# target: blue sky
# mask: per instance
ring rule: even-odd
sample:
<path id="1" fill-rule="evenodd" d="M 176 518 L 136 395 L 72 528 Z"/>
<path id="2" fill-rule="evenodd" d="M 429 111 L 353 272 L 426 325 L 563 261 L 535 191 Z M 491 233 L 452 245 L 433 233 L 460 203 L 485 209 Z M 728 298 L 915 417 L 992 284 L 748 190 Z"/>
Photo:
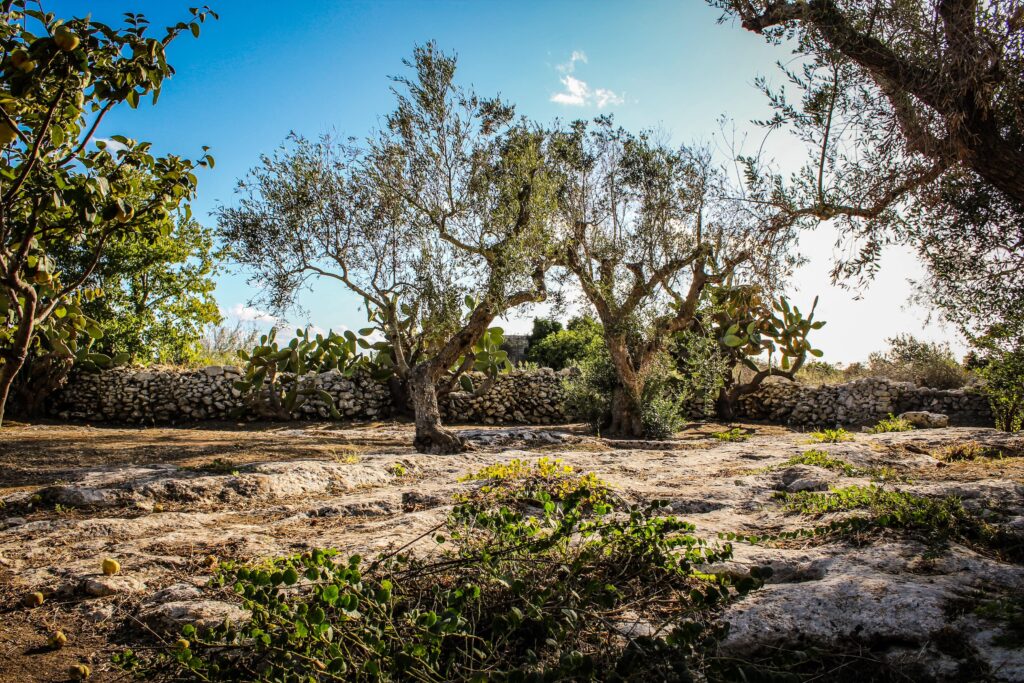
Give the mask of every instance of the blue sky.
<path id="1" fill-rule="evenodd" d="M 168 50 L 177 74 L 166 84 L 158 106 L 116 110 L 105 120 L 100 137 L 119 133 L 153 142 L 158 150 L 196 157 L 207 144 L 218 161 L 215 169 L 201 173 L 199 195 L 193 206 L 198 217 L 212 225 L 211 210 L 233 201 L 234 185 L 261 153 L 273 151 L 291 130 L 310 136 L 329 130 L 364 136 L 392 106 L 387 76 L 399 73 L 414 44 L 433 39 L 444 49 L 458 53 L 460 79 L 484 94 L 500 93 L 524 114 L 540 121 L 613 113 L 620 124 L 632 129 L 660 127 L 678 143 L 711 139 L 719 130 L 719 118 L 726 113 L 741 131 L 760 137 L 748 122 L 767 113 L 764 101 L 751 83 L 758 74 L 775 78 L 774 62 L 789 54 L 732 25 L 716 25 L 717 11 L 698 0 L 472 2 L 468 0 L 271 2 L 266 0 L 212 0 L 221 20 L 207 23 L 199 40 L 181 37 Z M 906 307 L 909 278 L 920 274 L 920 267 L 905 249 L 887 254 L 880 278 L 858 298 L 828 283 L 834 235 L 825 227 L 803 237 L 799 248 L 811 261 L 795 276 L 790 297 L 801 305 L 820 294 L 819 317 L 830 322 L 817 337 L 827 360 L 849 362 L 883 346 L 885 338 L 903 332 L 959 344 L 952 331 L 924 323 L 925 311 Z M 61 16 L 91 14 L 98 20 L 119 24 L 122 11 L 143 12 L 156 27 L 186 19 L 188 3 L 171 0 L 44 0 L 44 8 Z M 361 327 L 365 319 L 357 299 L 326 283 L 302 295 L 306 315 L 291 313 L 289 322 L 326 328 Z M 254 317 L 246 303 L 256 294 L 242 272 L 228 272 L 219 279 L 216 297 L 229 317 Z M 772 139 L 773 151 L 782 159 L 796 159 L 783 136 Z M 510 331 L 527 331 L 533 312 L 504 323 Z"/>

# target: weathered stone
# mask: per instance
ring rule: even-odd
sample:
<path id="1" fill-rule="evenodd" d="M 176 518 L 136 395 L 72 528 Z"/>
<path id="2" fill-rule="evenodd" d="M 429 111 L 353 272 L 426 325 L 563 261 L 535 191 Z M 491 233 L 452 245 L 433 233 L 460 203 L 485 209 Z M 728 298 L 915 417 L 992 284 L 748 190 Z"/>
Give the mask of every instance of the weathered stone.
<path id="1" fill-rule="evenodd" d="M 105 597 L 110 595 L 140 593 L 146 589 L 145 583 L 132 577 L 120 575 L 110 576 L 103 575 L 85 578 L 82 583 L 82 588 L 84 592 L 93 597 Z"/>
<path id="2" fill-rule="evenodd" d="M 214 628 L 228 620 L 234 623 L 243 622 L 248 618 L 249 612 L 233 604 L 212 600 L 191 600 L 185 601 L 166 602 L 140 612 L 140 619 L 156 630 L 177 633 L 185 624 L 191 624 L 200 629 Z"/>
<path id="3" fill-rule="evenodd" d="M 919 428 L 943 428 L 949 426 L 949 417 L 944 414 L 922 411 L 909 411 L 899 414 L 900 418 Z"/>

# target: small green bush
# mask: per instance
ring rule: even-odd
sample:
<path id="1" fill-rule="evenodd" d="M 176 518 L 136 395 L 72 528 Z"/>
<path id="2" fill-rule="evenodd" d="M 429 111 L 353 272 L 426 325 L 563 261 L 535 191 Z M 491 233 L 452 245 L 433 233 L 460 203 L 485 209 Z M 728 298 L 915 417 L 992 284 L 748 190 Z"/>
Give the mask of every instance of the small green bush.
<path id="1" fill-rule="evenodd" d="M 863 511 L 864 514 L 834 521 L 827 526 L 811 530 L 805 535 L 816 536 L 829 533 L 846 533 L 877 529 L 891 529 L 919 534 L 932 543 L 944 543 L 951 540 L 965 543 L 1012 561 L 1024 560 L 1024 544 L 1018 536 L 1000 530 L 978 515 L 965 509 L 958 497 L 936 498 L 870 485 L 844 487 L 822 493 L 805 491 L 778 495 L 786 509 L 805 516 L 818 517 L 828 514 Z"/>
<path id="2" fill-rule="evenodd" d="M 978 371 L 984 381 L 983 389 L 988 397 L 997 429 L 1009 432 L 1016 432 L 1024 429 L 1024 346 L 1018 346 L 1014 350 L 997 352 L 990 356 L 986 365 Z"/>
<path id="3" fill-rule="evenodd" d="M 567 412 L 590 424 L 597 432 L 608 421 L 611 411 L 611 400 L 618 381 L 611 359 L 605 348 L 601 346 L 591 355 L 573 364 L 574 372 L 563 381 L 564 402 Z"/>
<path id="4" fill-rule="evenodd" d="M 874 434 L 909 431 L 914 429 L 914 425 L 905 419 L 889 413 L 888 417 L 881 420 L 875 425 L 867 430 L 868 432 Z"/>
<path id="5" fill-rule="evenodd" d="M 539 331 L 535 322 L 535 332 L 540 335 L 535 342 L 532 338 L 525 357 L 541 366 L 559 370 L 584 362 L 587 359 L 599 355 L 604 348 L 603 329 L 601 325 L 588 316 L 571 319 L 566 330 L 556 329 L 546 323 Z"/>
<path id="6" fill-rule="evenodd" d="M 535 461 L 513 459 L 507 463 L 494 464 L 460 478 L 460 482 L 482 482 L 481 486 L 470 495 L 456 498 L 461 502 L 531 501 L 546 495 L 557 501 L 564 501 L 574 497 L 579 498 L 581 503 L 589 505 L 607 500 L 611 487 L 593 473 L 578 474 L 572 466 L 564 464 L 562 460 L 542 457 Z"/>
<path id="7" fill-rule="evenodd" d="M 951 389 L 963 387 L 966 383 L 968 376 L 967 370 L 956 360 L 948 344 L 940 344 L 919 340 L 910 335 L 902 335 L 887 340 L 890 348 L 884 353 L 874 353 L 869 356 L 868 371 L 870 375 L 886 377 L 893 380 L 912 382 L 920 386 L 942 389 Z"/>
<path id="8" fill-rule="evenodd" d="M 735 427 L 728 430 L 714 433 L 713 437 L 720 441 L 727 442 L 745 442 L 750 438 L 750 434 L 737 427 Z"/>
<path id="9" fill-rule="evenodd" d="M 873 480 L 878 481 L 897 480 L 898 476 L 894 470 L 888 467 L 874 468 L 863 468 L 857 467 L 841 459 L 833 457 L 821 450 L 812 449 L 790 458 L 783 463 L 766 467 L 759 470 L 753 470 L 752 473 L 760 473 L 774 471 L 796 465 L 806 465 L 815 466 L 841 473 L 843 476 L 852 477 L 870 476 Z"/>
<path id="10" fill-rule="evenodd" d="M 316 550 L 252 566 L 224 564 L 211 586 L 237 595 L 252 615 L 245 623 L 225 624 L 205 634 L 188 625 L 183 632 L 188 644 L 140 656 L 128 651 L 116 657 L 119 664 L 143 677 L 216 681 L 289 681 L 676 680 L 689 680 L 725 630 L 710 620 L 717 610 L 737 596 L 760 586 L 771 569 L 754 568 L 748 576 L 711 576 L 700 568 L 731 559 L 731 545 L 710 544 L 694 534 L 694 526 L 664 513 L 665 502 L 616 510 L 607 502 L 584 507 L 575 495 L 560 502 L 545 494 L 531 515 L 513 500 L 474 501 L 456 506 L 436 539 L 440 556 L 422 558 L 392 552 L 366 564 L 359 556 L 344 558 L 332 550 Z M 651 636 L 609 639 L 609 631 L 626 611 L 656 615 L 660 630 Z"/>
<path id="11" fill-rule="evenodd" d="M 811 442 L 824 443 L 839 443 L 853 440 L 853 434 L 842 428 L 824 429 L 819 431 L 811 432 L 810 435 Z"/>
<path id="12" fill-rule="evenodd" d="M 818 450 L 808 450 L 799 455 L 792 457 L 786 461 L 785 466 L 801 465 L 800 464 L 820 467 L 826 469 L 840 472 L 846 476 L 856 476 L 865 472 L 843 460 L 829 456 L 826 452 Z"/>

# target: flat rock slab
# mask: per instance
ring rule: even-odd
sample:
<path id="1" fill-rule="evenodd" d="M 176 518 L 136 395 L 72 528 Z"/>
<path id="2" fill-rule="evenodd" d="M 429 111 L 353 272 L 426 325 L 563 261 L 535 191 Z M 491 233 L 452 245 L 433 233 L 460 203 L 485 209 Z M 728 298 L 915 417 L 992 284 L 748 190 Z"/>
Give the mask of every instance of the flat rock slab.
<path id="1" fill-rule="evenodd" d="M 918 428 L 944 428 L 949 426 L 949 417 L 944 414 L 925 411 L 909 411 L 900 414 L 898 417 L 908 422 Z"/>

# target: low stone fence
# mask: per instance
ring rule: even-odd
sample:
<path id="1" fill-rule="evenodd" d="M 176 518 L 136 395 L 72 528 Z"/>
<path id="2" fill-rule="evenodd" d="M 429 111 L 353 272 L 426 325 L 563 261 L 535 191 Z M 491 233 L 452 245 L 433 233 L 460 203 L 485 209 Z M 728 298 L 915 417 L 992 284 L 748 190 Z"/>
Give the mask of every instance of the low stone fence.
<path id="1" fill-rule="evenodd" d="M 232 386 L 241 376 L 238 368 L 215 366 L 198 370 L 118 368 L 99 373 L 76 373 L 50 403 L 50 413 L 63 419 L 151 424 L 238 418 L 241 393 Z M 992 417 L 985 397 L 970 390 L 936 390 L 878 378 L 870 378 L 837 385 L 809 386 L 769 379 L 757 392 L 741 399 L 738 412 L 741 417 L 799 426 L 867 425 L 891 413 L 922 410 L 947 414 L 954 425 L 992 425 Z M 488 392 L 477 398 L 455 397 L 441 403 L 442 416 L 449 422 L 548 424 L 573 420 L 564 410 L 562 383 L 567 373 L 543 369 L 502 374 Z M 338 412 L 347 419 L 377 419 L 392 414 L 391 398 L 385 386 L 365 376 L 347 377 L 334 370 L 315 376 L 316 386 L 330 395 Z M 295 419 L 326 419 L 331 415 L 328 407 L 320 398 L 312 398 L 296 411 Z"/>
<path id="2" fill-rule="evenodd" d="M 63 389 L 51 399 L 50 412 L 63 419 L 135 423 L 162 423 L 217 419 L 236 419 L 240 417 L 241 393 L 232 385 L 241 378 L 240 369 L 229 366 L 211 366 L 200 370 L 117 368 L 99 373 L 82 372 L 74 374 Z M 478 398 L 457 398 L 441 403 L 442 412 L 447 420 L 493 424 L 507 422 L 546 424 L 568 420 L 562 408 L 561 380 L 565 375 L 546 368 L 529 372 L 513 372 L 499 376 L 489 391 Z M 315 387 L 329 394 L 342 417 L 350 419 L 374 419 L 387 416 L 392 412 L 391 398 L 385 386 L 365 376 L 346 377 L 338 371 L 318 374 L 314 379 Z M 330 417 L 329 407 L 318 397 L 312 397 L 296 410 L 295 419 L 325 419 Z"/>
<path id="3" fill-rule="evenodd" d="M 897 382 L 882 378 L 866 378 L 842 384 L 814 386 L 803 385 L 783 380 L 766 382 L 758 391 L 740 399 L 740 413 L 748 418 L 801 426 L 864 425 L 873 424 L 891 413 L 896 415 L 908 411 L 929 411 L 948 415 L 951 424 L 971 426 L 991 426 L 993 420 L 986 396 L 968 389 L 943 390 L 920 387 L 908 382 Z"/>
<path id="4" fill-rule="evenodd" d="M 240 369 L 229 366 L 212 366 L 198 370 L 117 368 L 98 373 L 83 372 L 74 374 L 63 389 L 52 398 L 50 412 L 63 419 L 137 423 L 161 423 L 216 419 L 238 419 L 242 394 L 232 385 L 241 378 Z M 348 419 L 373 419 L 390 413 L 390 399 L 386 387 L 367 377 L 347 378 L 338 371 L 319 374 L 315 379 L 316 386 L 330 394 L 339 413 Z M 317 397 L 299 407 L 297 418 L 327 418 L 330 414 L 328 407 Z"/>
<path id="5" fill-rule="evenodd" d="M 446 420 L 489 424 L 506 423 L 548 424 L 568 421 L 572 418 L 564 412 L 562 382 L 567 375 L 567 371 L 557 372 L 548 368 L 543 368 L 531 371 L 510 373 L 499 375 L 488 392 L 477 398 L 452 398 L 441 407 Z"/>

